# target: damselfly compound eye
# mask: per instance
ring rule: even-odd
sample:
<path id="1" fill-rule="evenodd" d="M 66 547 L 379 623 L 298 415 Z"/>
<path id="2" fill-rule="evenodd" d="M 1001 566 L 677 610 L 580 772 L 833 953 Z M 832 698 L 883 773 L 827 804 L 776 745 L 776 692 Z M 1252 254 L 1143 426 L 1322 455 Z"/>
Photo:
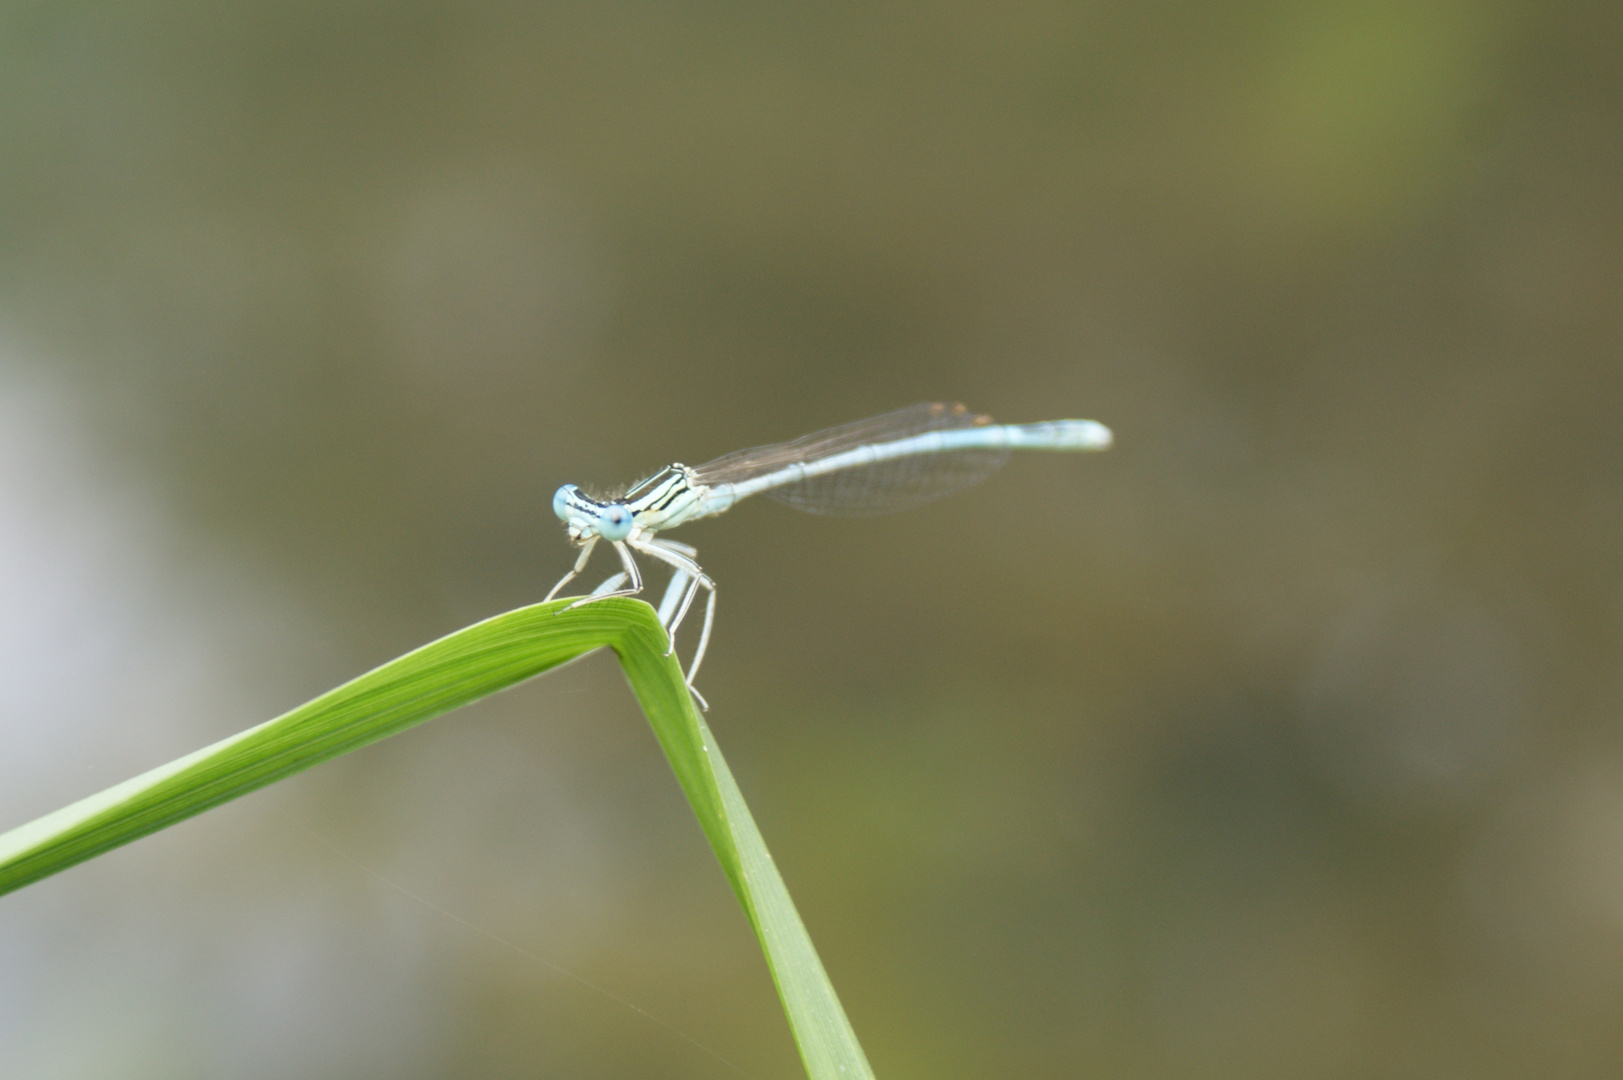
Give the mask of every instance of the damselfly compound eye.
<path id="1" fill-rule="evenodd" d="M 597 532 L 605 539 L 612 542 L 623 540 L 629 535 L 632 527 L 633 515 L 624 504 L 613 503 L 604 508 L 599 516 Z"/>
<path id="2" fill-rule="evenodd" d="M 553 497 L 552 506 L 554 514 L 561 520 L 567 522 L 569 514 L 569 504 L 570 496 L 577 490 L 576 485 L 567 484 L 560 487 Z"/>

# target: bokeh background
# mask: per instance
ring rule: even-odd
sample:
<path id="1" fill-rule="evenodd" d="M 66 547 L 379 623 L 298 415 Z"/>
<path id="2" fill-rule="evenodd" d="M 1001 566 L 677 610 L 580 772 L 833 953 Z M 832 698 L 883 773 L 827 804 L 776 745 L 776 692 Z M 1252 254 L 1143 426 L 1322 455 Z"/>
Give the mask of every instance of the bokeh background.
<path id="1" fill-rule="evenodd" d="M 995 482 L 907 515 L 867 520 L 803 517 L 766 501 L 682 530 L 721 584 L 717 632 L 702 680 L 716 730 L 881 1078 L 1617 1077 L 1623 1061 L 1623 25 L 1618 3 L 1398 2 L 867 4 L 137 2 L 0 6 L 0 828 L 14 825 L 278 713 L 425 640 L 542 596 L 572 559 L 548 501 L 560 482 L 608 484 L 927 399 L 958 399 L 1007 421 L 1094 416 L 1118 433 L 1109 455 L 1018 457 Z M 0 899 L 0 1075 L 22 1078 L 780 1078 L 800 1069 L 757 947 L 611 657 L 598 656 Z"/>

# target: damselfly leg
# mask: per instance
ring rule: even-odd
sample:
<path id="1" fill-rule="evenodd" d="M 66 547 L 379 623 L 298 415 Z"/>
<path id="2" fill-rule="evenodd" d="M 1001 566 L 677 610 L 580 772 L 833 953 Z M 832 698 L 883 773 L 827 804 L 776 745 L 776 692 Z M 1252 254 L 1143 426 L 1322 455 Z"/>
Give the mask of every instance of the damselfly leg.
<path id="1" fill-rule="evenodd" d="M 555 585 L 544 598 L 543 603 L 550 602 L 563 587 L 576 577 L 581 574 L 588 562 L 599 538 L 594 536 L 582 545 L 581 552 L 576 561 L 573 568 L 562 578 Z"/>
<path id="2" fill-rule="evenodd" d="M 637 551 L 673 567 L 675 571 L 686 575 L 691 579 L 678 610 L 666 626 L 672 643 L 667 655 L 674 650 L 674 638 L 676 630 L 685 617 L 698 588 L 703 587 L 714 596 L 714 583 L 702 570 L 692 556 L 696 552 L 690 546 L 663 539 L 648 537 L 628 541 Z"/>
<path id="3" fill-rule="evenodd" d="M 709 640 L 715 609 L 715 585 L 695 560 L 696 549 L 689 545 L 645 534 L 611 542 L 625 568 L 604 581 L 589 595 L 576 600 L 561 610 L 569 610 L 603 599 L 638 595 L 643 591 L 644 583 L 631 550 L 636 551 L 671 567 L 674 573 L 659 607 L 659 621 L 667 629 L 668 640 L 667 657 L 675 651 L 676 633 L 701 587 L 708 592 L 705 621 L 698 648 L 685 678 L 688 688 L 703 709 L 708 710 L 707 702 L 691 684 Z M 559 581 L 547 596 L 547 601 L 584 570 L 599 537 L 595 537 L 585 543 L 573 569 Z"/>
<path id="4" fill-rule="evenodd" d="M 628 597 L 640 594 L 644 588 L 640 572 L 624 541 L 610 541 L 621 560 L 625 575 L 630 581 L 626 587 L 603 591 L 601 586 L 591 594 L 575 601 L 562 610 L 571 610 L 586 604 L 614 597 Z M 583 558 L 578 565 L 585 565 Z M 555 592 L 564 582 L 555 587 Z"/>

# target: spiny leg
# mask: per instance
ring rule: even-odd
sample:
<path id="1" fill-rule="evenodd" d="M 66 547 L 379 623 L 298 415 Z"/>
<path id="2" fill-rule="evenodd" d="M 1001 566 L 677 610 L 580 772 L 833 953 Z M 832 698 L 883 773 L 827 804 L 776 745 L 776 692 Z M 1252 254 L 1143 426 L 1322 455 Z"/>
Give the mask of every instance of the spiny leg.
<path id="1" fill-rule="evenodd" d="M 716 596 L 715 590 L 712 584 L 708 597 L 704 624 L 701 632 L 701 636 L 686 678 L 690 691 L 697 671 L 705 655 L 713 624 Z"/>
<path id="2" fill-rule="evenodd" d="M 691 603 L 693 590 L 700 585 L 713 592 L 714 584 L 694 560 L 686 553 L 694 550 L 688 546 L 665 540 L 651 538 L 632 541 L 637 551 L 666 563 L 691 576 L 694 580 L 680 610 L 667 628 L 669 635 L 674 642 L 675 633 Z"/>
<path id="3" fill-rule="evenodd" d="M 620 571 L 607 578 L 593 590 L 589 597 L 598 597 L 609 593 L 619 588 L 622 583 L 628 579 L 625 571 Z"/>
<path id="4" fill-rule="evenodd" d="M 658 619 L 662 626 L 668 626 L 670 617 L 674 612 L 691 578 L 686 571 L 678 569 L 673 571 L 666 590 L 658 609 Z"/>
<path id="5" fill-rule="evenodd" d="M 704 585 L 708 591 L 705 619 L 699 643 L 684 680 L 687 688 L 699 705 L 702 711 L 708 712 L 708 702 L 693 684 L 699 665 L 704 657 L 713 624 L 716 595 L 714 584 L 707 579 L 693 579 L 684 599 L 683 614 L 691 602 L 699 586 Z M 674 628 L 670 633 L 670 645 L 666 655 L 670 655 L 675 649 Z"/>
<path id="6" fill-rule="evenodd" d="M 685 616 L 699 587 L 705 588 L 708 592 L 705 623 L 694 660 L 685 679 L 686 683 L 703 710 L 708 711 L 707 702 L 693 686 L 692 681 L 705 652 L 713 623 L 715 604 L 715 585 L 692 558 L 695 550 L 687 545 L 657 538 L 649 538 L 636 543 L 637 550 L 653 558 L 666 562 L 676 568 L 677 572 L 690 574 L 692 579 L 684 596 L 681 607 L 668 626 L 668 656 L 674 652 L 676 630 Z"/>
<path id="7" fill-rule="evenodd" d="M 714 582 L 701 572 L 695 578 L 686 595 L 680 611 L 672 621 L 669 630 L 672 643 L 670 651 L 674 651 L 675 628 L 681 623 L 695 595 L 698 587 L 702 585 L 708 592 L 705 621 L 698 646 L 686 677 L 690 690 L 698 668 L 705 654 L 713 624 L 716 596 Z M 655 551 L 646 551 L 650 547 L 664 550 L 666 554 L 683 554 L 690 562 L 697 551 L 688 545 L 662 538 L 651 538 L 638 548 L 655 557 L 660 557 Z M 703 708 L 708 709 L 703 698 L 694 691 Z M 695 560 L 692 567 L 695 571 L 699 570 Z"/>
<path id="8" fill-rule="evenodd" d="M 702 569 L 696 561 L 696 550 L 688 545 L 655 537 L 641 537 L 628 541 L 636 550 L 682 570 L 695 577 L 706 578 Z"/>
<path id="9" fill-rule="evenodd" d="M 577 600 L 563 610 L 571 610 L 585 604 L 609 598 L 639 595 L 643 588 L 640 572 L 624 541 L 610 541 L 620 557 L 626 574 L 631 581 L 628 587 L 600 593 L 595 592 L 591 595 Z"/>
<path id="10" fill-rule="evenodd" d="M 676 568 L 673 573 L 659 609 L 659 622 L 670 631 L 670 618 L 675 611 L 692 577 L 686 569 Z M 655 546 L 681 554 L 691 559 L 696 558 L 696 548 L 690 545 L 661 537 L 650 537 L 646 542 Z"/>
<path id="11" fill-rule="evenodd" d="M 697 549 L 691 545 L 662 537 L 652 537 L 646 542 L 683 555 L 691 559 L 696 559 Z"/>
<path id="12" fill-rule="evenodd" d="M 675 653 L 675 630 L 682 622 L 699 588 L 704 584 L 704 580 L 699 578 L 692 578 L 689 583 L 683 595 L 680 607 L 668 627 L 668 636 L 669 642 L 666 656 Z M 685 577 L 685 572 L 677 571 Z"/>
<path id="13" fill-rule="evenodd" d="M 549 602 L 567 583 L 579 575 L 585 567 L 598 541 L 599 537 L 594 536 L 583 545 L 581 552 L 572 570 L 559 580 L 544 599 L 543 603 Z"/>

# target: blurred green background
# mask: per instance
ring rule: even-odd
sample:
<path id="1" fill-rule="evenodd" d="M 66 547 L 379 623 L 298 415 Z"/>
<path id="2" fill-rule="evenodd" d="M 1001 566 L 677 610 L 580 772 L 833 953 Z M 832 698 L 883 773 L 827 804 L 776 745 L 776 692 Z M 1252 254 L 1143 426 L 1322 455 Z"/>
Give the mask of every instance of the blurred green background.
<path id="1" fill-rule="evenodd" d="M 716 636 L 701 681 L 715 727 L 880 1077 L 1614 1077 L 1623 1072 L 1623 433 L 1623 5 L 1439 2 L 870 4 L 164 3 L 0 5 L 0 829 L 265 719 L 423 641 L 543 595 L 573 557 L 548 506 L 559 483 L 608 484 L 928 399 L 958 399 L 1007 421 L 1093 416 L 1118 433 L 1107 456 L 1019 456 L 993 483 L 904 516 L 866 520 L 802 517 L 766 501 L 682 530 L 721 586 Z M 0 1075 L 23 1078 L 794 1078 L 800 1067 L 755 943 L 611 658 L 601 655 L 0 900 Z"/>

